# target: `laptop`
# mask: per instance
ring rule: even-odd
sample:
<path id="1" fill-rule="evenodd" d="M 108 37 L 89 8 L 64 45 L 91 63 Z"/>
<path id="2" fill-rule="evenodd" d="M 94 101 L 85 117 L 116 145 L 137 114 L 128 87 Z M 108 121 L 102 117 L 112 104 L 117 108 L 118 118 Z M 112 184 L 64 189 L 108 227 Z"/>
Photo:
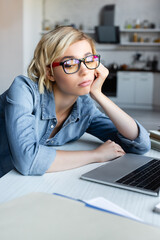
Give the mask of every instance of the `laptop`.
<path id="1" fill-rule="evenodd" d="M 160 160 L 140 155 L 127 153 L 123 156 L 116 159 L 108 162 L 99 167 L 88 172 L 84 174 L 80 177 L 81 179 L 103 184 L 120 188 L 138 192 L 154 196 L 159 196 L 160 180 Z"/>

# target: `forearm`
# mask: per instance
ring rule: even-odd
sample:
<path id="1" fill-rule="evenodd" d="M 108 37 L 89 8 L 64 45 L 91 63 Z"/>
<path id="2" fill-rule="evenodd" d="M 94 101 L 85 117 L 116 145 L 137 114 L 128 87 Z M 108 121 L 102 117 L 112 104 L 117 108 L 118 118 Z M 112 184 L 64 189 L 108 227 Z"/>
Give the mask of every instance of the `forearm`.
<path id="1" fill-rule="evenodd" d="M 98 158 L 96 151 L 92 150 L 88 151 L 69 151 L 57 150 L 56 152 L 56 156 L 54 161 L 50 167 L 46 172 L 51 172 L 62 171 L 75 168 L 80 167 L 87 164 L 97 162 Z"/>
<path id="2" fill-rule="evenodd" d="M 133 118 L 132 118 L 115 104 L 107 97 L 102 93 L 98 93 L 94 95 L 94 98 L 99 104 L 103 109 L 104 111 L 108 116 L 114 124 L 119 132 L 125 137 L 131 140 L 134 140 L 138 135 L 138 127 L 136 123 Z"/>
<path id="3" fill-rule="evenodd" d="M 126 138 L 133 140 L 137 137 L 139 133 L 138 131 L 138 127 L 135 121 L 127 114 L 116 105 L 107 97 L 101 92 L 102 86 L 109 73 L 107 69 L 101 64 L 100 65 L 95 71 L 95 74 L 96 78 L 91 87 L 91 92 L 90 90 L 91 97 L 97 101 L 114 124 L 119 132 Z"/>
<path id="4" fill-rule="evenodd" d="M 79 167 L 90 163 L 101 162 L 105 162 L 112 159 L 122 156 L 125 154 L 124 150 L 117 144 L 115 143 L 110 140 L 107 141 L 102 144 L 97 148 L 93 150 L 85 151 L 57 151 L 57 153 L 54 161 L 50 167 L 46 172 L 51 172 L 62 171 Z"/>

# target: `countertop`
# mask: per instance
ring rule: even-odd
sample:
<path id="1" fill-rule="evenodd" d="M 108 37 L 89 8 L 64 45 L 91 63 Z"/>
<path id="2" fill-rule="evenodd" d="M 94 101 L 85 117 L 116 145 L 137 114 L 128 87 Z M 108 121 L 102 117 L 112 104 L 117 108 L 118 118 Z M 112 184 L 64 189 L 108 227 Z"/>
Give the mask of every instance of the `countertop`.
<path id="1" fill-rule="evenodd" d="M 108 68 L 109 72 L 115 73 L 119 71 L 128 72 L 147 72 L 156 73 L 160 73 L 160 70 L 156 70 L 146 69 L 132 68 L 123 69 L 119 68 L 115 70 Z"/>

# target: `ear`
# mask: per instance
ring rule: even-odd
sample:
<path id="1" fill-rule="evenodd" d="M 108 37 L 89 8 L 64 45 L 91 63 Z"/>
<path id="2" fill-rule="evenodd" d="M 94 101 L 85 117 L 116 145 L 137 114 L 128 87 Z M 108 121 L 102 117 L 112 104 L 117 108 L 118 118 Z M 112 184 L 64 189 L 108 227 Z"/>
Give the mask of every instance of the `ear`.
<path id="1" fill-rule="evenodd" d="M 46 75 L 49 80 L 53 82 L 55 81 L 54 78 L 52 71 L 50 67 L 46 67 Z"/>

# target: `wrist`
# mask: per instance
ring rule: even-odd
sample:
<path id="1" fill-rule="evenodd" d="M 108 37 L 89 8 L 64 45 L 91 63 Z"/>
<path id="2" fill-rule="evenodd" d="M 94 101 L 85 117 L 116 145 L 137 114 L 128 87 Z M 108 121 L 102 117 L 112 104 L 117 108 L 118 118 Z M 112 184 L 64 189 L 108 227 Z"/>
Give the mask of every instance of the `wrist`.
<path id="1" fill-rule="evenodd" d="M 94 90 L 96 91 L 91 91 L 90 94 L 93 99 L 97 101 L 99 100 L 97 99 L 100 99 L 103 94 L 101 91 L 102 90 Z"/>
<path id="2" fill-rule="evenodd" d="M 98 149 L 94 149 L 93 151 L 92 149 L 92 153 L 93 163 L 101 162 L 100 161 L 100 156 L 97 150 Z"/>

